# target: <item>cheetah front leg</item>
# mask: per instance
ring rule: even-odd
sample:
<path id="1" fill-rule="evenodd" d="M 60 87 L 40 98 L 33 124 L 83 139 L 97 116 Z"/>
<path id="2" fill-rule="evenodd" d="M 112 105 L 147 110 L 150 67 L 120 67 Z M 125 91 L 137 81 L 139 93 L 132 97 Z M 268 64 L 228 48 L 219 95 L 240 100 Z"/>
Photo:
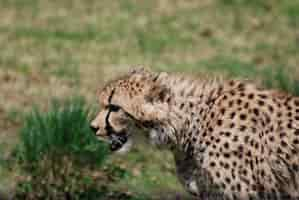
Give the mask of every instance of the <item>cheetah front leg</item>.
<path id="1" fill-rule="evenodd" d="M 224 193 L 220 191 L 214 183 L 208 171 L 199 166 L 195 158 L 181 151 L 174 151 L 174 157 L 176 165 L 176 170 L 178 178 L 180 182 L 186 190 L 200 200 L 220 200 L 229 199 Z"/>
<path id="2" fill-rule="evenodd" d="M 192 195 L 199 196 L 199 190 L 197 182 L 196 173 L 196 164 L 194 160 L 191 156 L 186 156 L 185 153 L 179 151 L 175 151 L 177 152 L 174 152 L 174 156 L 176 167 L 176 171 L 178 178 L 180 182 L 186 190 L 192 194 Z"/>

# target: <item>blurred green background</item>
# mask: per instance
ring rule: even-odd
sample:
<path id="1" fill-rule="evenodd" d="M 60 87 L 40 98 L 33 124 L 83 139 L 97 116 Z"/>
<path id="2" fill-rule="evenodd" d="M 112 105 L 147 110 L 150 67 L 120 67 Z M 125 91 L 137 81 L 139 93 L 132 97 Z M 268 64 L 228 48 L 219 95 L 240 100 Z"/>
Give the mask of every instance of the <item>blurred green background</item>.
<path id="1" fill-rule="evenodd" d="M 186 1 L 172 0 L 85 0 L 0 0 L 0 160 L 0 193 L 14 194 L 18 188 L 19 180 L 27 176 L 20 164 L 10 160 L 17 160 L 14 152 L 20 141 L 19 133 L 23 123 L 28 119 L 27 113 L 31 111 L 34 105 L 43 110 L 49 110 L 49 103 L 53 98 L 62 100 L 75 96 L 83 96 L 87 104 L 96 107 L 96 91 L 104 82 L 137 65 L 144 65 L 157 71 L 182 72 L 188 74 L 207 73 L 236 78 L 242 77 L 257 80 L 269 87 L 279 88 L 299 95 L 299 54 L 299 0 L 190 0 Z M 127 156 L 110 156 L 98 171 L 113 176 L 122 177 L 112 182 L 104 192 L 119 191 L 128 196 L 140 195 L 144 198 L 172 199 L 176 196 L 185 195 L 174 174 L 174 167 L 171 155 L 166 152 L 158 152 L 141 141 Z M 118 199 L 125 199 L 128 197 L 114 197 Z"/>

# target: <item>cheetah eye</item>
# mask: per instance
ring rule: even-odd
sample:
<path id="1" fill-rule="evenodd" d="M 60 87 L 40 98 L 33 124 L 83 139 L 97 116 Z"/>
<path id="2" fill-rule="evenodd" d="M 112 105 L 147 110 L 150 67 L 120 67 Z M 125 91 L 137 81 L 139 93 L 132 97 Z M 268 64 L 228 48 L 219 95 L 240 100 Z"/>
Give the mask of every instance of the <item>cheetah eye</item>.
<path id="1" fill-rule="evenodd" d="M 108 109 L 112 112 L 118 112 L 121 108 L 120 107 L 116 105 L 110 104 L 108 107 Z"/>

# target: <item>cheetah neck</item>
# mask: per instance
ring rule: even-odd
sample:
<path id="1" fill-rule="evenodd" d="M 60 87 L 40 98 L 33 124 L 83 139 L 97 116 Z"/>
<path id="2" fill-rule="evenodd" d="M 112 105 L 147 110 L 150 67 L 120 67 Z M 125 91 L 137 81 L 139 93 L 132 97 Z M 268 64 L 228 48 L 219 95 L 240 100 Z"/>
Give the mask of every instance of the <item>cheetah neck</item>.
<path id="1" fill-rule="evenodd" d="M 198 80 L 190 79 L 178 76 L 167 76 L 163 81 L 163 83 L 169 85 L 172 95 L 171 101 L 169 103 L 170 110 L 169 114 L 171 119 L 168 125 L 172 131 L 163 131 L 166 132 L 172 132 L 172 138 L 175 137 L 174 145 L 177 150 L 191 153 L 194 149 L 194 144 L 199 137 L 201 133 L 203 126 L 202 122 L 204 117 L 206 113 L 208 113 L 215 100 L 219 95 L 222 90 L 223 86 L 222 80 L 218 79 L 206 79 Z"/>

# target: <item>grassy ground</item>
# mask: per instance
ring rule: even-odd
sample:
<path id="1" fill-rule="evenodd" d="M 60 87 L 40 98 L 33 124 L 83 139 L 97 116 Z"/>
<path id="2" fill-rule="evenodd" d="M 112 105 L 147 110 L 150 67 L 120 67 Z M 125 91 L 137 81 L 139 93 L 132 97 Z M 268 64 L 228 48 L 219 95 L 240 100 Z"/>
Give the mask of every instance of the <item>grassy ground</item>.
<path id="1" fill-rule="evenodd" d="M 205 0 L 197 1 L 157 0 L 147 1 L 133 0 L 101 1 L 91 0 L 87 1 L 65 0 L 42 1 L 36 0 L 0 0 L 0 93 L 0 157 L 5 158 L 18 140 L 17 131 L 22 123 L 22 115 L 31 109 L 33 104 L 45 107 L 52 97 L 64 98 L 74 95 L 81 95 L 87 98 L 89 103 L 95 103 L 95 90 L 108 79 L 123 71 L 128 70 L 131 66 L 140 64 L 148 66 L 156 70 L 184 72 L 188 73 L 209 72 L 237 77 L 238 76 L 261 79 L 269 86 L 282 88 L 298 94 L 297 81 L 291 81 L 299 78 L 299 0 L 290 1 L 228 0 Z M 165 152 L 159 154 L 153 150 L 144 152 L 144 145 L 140 145 L 135 151 L 126 156 L 113 158 L 110 162 L 118 164 L 131 171 L 116 187 L 129 188 L 130 191 L 150 194 L 168 190 L 182 192 L 176 180 L 171 156 Z M 18 173 L 0 167 L 0 190 L 8 191 L 13 186 Z"/>

